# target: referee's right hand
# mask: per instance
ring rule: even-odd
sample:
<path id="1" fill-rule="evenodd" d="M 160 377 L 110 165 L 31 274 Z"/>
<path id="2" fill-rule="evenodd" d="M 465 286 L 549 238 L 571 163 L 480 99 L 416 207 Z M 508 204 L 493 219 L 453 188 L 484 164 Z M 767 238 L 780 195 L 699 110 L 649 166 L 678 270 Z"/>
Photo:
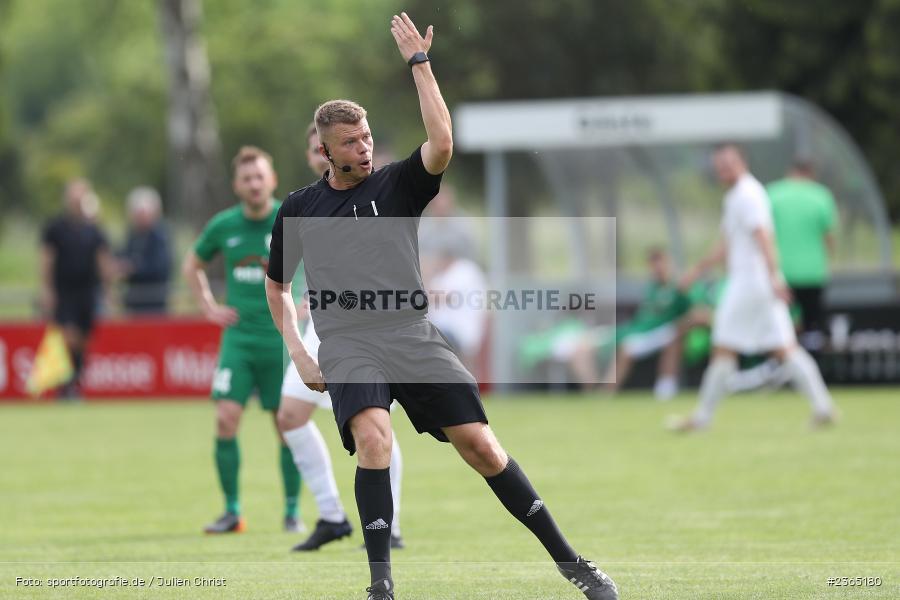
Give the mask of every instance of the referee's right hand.
<path id="1" fill-rule="evenodd" d="M 307 353 L 305 357 L 292 354 L 291 358 L 299 374 L 301 379 L 308 388 L 321 393 L 326 391 L 326 385 L 324 377 L 318 364 Z"/>

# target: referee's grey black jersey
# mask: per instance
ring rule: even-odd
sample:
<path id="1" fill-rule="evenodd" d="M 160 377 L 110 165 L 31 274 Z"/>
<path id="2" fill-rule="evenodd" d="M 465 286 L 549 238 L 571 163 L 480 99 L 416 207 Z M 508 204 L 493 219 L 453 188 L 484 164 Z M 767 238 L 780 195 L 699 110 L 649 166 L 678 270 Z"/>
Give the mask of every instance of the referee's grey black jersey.
<path id="1" fill-rule="evenodd" d="M 283 283 L 291 280 L 299 262 L 303 260 L 312 316 L 317 333 L 324 340 L 332 334 L 372 327 L 388 327 L 424 318 L 427 311 L 427 299 L 421 277 L 418 252 L 417 226 L 422 212 L 439 190 L 442 175 L 430 175 L 424 168 L 420 146 L 405 160 L 392 163 L 377 170 L 355 187 L 347 190 L 335 190 L 327 183 L 328 174 L 317 182 L 290 194 L 281 206 L 273 226 L 267 275 L 275 281 Z"/>

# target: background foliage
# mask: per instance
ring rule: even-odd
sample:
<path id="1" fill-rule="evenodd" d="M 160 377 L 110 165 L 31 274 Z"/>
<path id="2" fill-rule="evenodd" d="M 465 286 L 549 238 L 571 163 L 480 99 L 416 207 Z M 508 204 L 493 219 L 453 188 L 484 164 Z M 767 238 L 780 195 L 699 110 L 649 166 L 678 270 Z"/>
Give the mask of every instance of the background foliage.
<path id="1" fill-rule="evenodd" d="M 388 31 L 390 15 L 405 8 L 419 25 L 435 24 L 434 66 L 450 107 L 463 100 L 533 98 L 778 88 L 804 97 L 822 106 L 849 130 L 875 168 L 895 220 L 900 218 L 900 172 L 892 163 L 900 151 L 900 40 L 900 0 L 796 0 L 698 0 L 678 4 L 661 0 L 568 0 L 537 2 L 456 0 L 446 5 L 423 0 L 331 0 L 325 3 L 308 0 L 204 0 L 204 32 L 213 75 L 213 95 L 226 161 L 243 142 L 259 144 L 275 154 L 283 194 L 310 181 L 303 157 L 303 132 L 317 103 L 331 97 L 351 97 L 368 106 L 377 142 L 404 153 L 423 136 L 413 84 Z M 79 3 L 62 0 L 0 0 L 0 203 L 34 217 L 57 210 L 62 181 L 77 174 L 93 178 L 108 211 L 117 212 L 128 189 L 142 183 L 165 189 L 165 67 L 157 12 L 152 3 L 109 0 Z M 478 160 L 460 160 L 452 176 L 465 184 L 480 167 Z M 231 203 L 231 198 L 214 198 L 216 207 Z M 178 206 L 167 206 L 169 214 L 178 218 Z"/>

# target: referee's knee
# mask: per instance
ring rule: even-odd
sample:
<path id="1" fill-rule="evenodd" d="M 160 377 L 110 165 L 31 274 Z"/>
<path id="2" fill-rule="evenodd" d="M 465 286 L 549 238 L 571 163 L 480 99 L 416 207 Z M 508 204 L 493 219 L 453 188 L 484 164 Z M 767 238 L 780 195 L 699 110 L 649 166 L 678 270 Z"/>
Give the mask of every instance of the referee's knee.
<path id="1" fill-rule="evenodd" d="M 466 462 L 481 474 L 486 476 L 495 475 L 505 468 L 507 461 L 507 454 L 489 428 L 485 427 L 475 435 L 468 436 L 462 440 L 457 440 L 455 444 L 458 450 Z"/>
<path id="2" fill-rule="evenodd" d="M 351 430 L 356 448 L 361 464 L 374 465 L 389 464 L 392 446 L 392 434 L 389 419 L 385 425 L 363 413 L 353 418 L 351 425 Z"/>
<path id="3" fill-rule="evenodd" d="M 357 452 L 361 461 L 361 466 L 368 468 L 387 468 L 381 464 L 387 465 L 390 461 L 392 443 L 389 435 L 386 436 L 375 428 L 359 430 L 353 434 Z"/>

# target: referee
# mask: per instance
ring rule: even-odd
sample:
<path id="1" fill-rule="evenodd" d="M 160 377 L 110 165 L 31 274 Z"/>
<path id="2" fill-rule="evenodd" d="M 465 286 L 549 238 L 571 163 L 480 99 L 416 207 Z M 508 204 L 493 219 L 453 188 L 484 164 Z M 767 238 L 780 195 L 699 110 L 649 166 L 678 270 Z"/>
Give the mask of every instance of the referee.
<path id="1" fill-rule="evenodd" d="M 81 395 L 81 375 L 86 363 L 85 356 L 102 301 L 106 299 L 113 277 L 113 261 L 106 235 L 96 222 L 99 202 L 89 181 L 80 178 L 67 183 L 64 194 L 65 212 L 48 223 L 41 236 L 41 256 L 42 306 L 45 316 L 61 328 L 73 366 L 73 379 L 60 389 L 59 394 L 61 398 L 76 399 Z"/>
<path id="2" fill-rule="evenodd" d="M 504 451 L 488 425 L 474 378 L 464 367 L 438 330 L 426 318 L 427 303 L 420 274 L 416 228 L 423 209 L 439 190 L 442 175 L 452 156 L 452 126 L 427 56 L 434 34 L 431 26 L 423 39 L 406 13 L 392 18 L 391 31 L 402 57 L 409 64 L 418 93 L 427 140 L 407 158 L 375 170 L 372 162 L 373 140 L 363 107 L 344 99 L 323 103 L 314 114 L 322 153 L 331 167 L 318 182 L 292 193 L 282 206 L 273 227 L 266 290 L 272 316 L 283 336 L 293 362 L 307 386 L 320 392 L 328 389 L 344 447 L 358 456 L 355 490 L 371 574 L 367 600 L 394 600 L 390 563 L 390 526 L 393 508 L 389 474 L 392 440 L 389 406 L 393 397 L 401 404 L 417 430 L 453 444 L 463 459 L 482 476 L 509 512 L 529 528 L 549 552 L 561 573 L 591 600 L 617 599 L 617 590 L 612 580 L 571 548 L 521 468 Z M 322 342 L 317 365 L 301 341 L 289 282 L 301 258 L 304 262 L 312 317 Z"/>

